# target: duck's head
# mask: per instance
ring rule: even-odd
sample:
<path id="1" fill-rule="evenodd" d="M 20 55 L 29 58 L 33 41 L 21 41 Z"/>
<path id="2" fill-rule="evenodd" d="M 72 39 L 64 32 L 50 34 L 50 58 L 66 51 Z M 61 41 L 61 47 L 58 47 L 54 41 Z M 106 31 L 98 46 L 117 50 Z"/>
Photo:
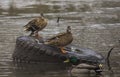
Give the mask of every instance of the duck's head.
<path id="1" fill-rule="evenodd" d="M 67 26 L 67 32 L 70 32 L 71 34 L 71 27 L 69 26 Z"/>
<path id="2" fill-rule="evenodd" d="M 44 17 L 44 14 L 42 13 L 40 13 L 40 17 L 38 18 L 42 21 L 46 21 L 45 22 L 48 20 Z"/>

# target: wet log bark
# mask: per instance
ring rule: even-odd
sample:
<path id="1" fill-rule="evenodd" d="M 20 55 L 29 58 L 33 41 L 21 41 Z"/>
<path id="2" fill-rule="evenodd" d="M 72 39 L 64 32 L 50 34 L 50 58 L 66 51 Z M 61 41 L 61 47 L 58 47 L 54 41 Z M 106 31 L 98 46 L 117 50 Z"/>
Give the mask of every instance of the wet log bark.
<path id="1" fill-rule="evenodd" d="M 89 49 L 77 47 L 77 46 L 69 46 L 65 48 L 67 49 L 65 50 L 70 51 L 65 54 L 62 53 L 59 48 L 58 48 L 54 46 L 46 45 L 44 44 L 42 39 L 39 40 L 40 44 L 38 44 L 34 37 L 26 36 L 20 36 L 22 37 L 18 37 L 16 41 L 16 44 L 14 52 L 12 56 L 14 61 L 17 62 L 40 62 L 55 63 L 61 63 L 65 64 L 64 61 L 67 59 L 69 59 L 74 56 L 75 57 L 77 58 L 78 62 L 77 64 L 84 63 L 88 64 L 92 64 L 92 65 L 100 63 L 104 61 L 104 60 L 103 56 L 97 53 L 96 52 Z M 73 47 L 74 50 L 72 50 L 72 47 Z M 69 61 L 67 64 L 70 64 Z"/>
<path id="2" fill-rule="evenodd" d="M 61 55 L 62 57 L 60 49 L 58 49 L 58 48 L 43 44 L 41 39 L 40 42 L 42 44 L 37 44 L 37 42 L 36 42 L 34 37 L 22 36 L 24 37 L 18 37 L 16 41 L 16 44 L 14 52 L 12 58 L 13 56 L 14 61 L 21 61 L 25 62 L 23 61 L 32 62 L 48 62 L 49 64 L 49 62 L 53 63 L 51 62 L 57 63 L 61 63 L 63 62 L 60 58 Z"/>

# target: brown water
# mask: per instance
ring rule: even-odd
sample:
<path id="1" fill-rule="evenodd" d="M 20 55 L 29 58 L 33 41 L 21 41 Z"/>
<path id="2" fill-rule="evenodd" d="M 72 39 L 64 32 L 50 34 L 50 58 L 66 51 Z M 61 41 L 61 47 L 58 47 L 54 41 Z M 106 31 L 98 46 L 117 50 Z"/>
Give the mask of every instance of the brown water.
<path id="1" fill-rule="evenodd" d="M 112 46 L 117 45 L 119 44 L 117 39 L 120 39 L 120 0 L 0 0 L 0 77 L 70 77 L 66 71 L 53 66 L 49 66 L 53 69 L 43 68 L 48 66 L 48 65 L 41 64 L 43 65 L 35 64 L 27 64 L 29 65 L 24 64 L 16 65 L 18 64 L 13 64 L 12 59 L 11 57 L 14 50 L 15 41 L 18 36 L 30 34 L 23 31 L 23 26 L 29 21 L 34 18 L 40 16 L 40 13 L 44 13 L 45 17 L 48 18 L 49 22 L 47 27 L 42 31 L 40 32 L 45 38 L 64 31 L 68 25 L 72 27 L 72 32 L 74 37 L 74 41 L 71 43 L 78 45 L 82 47 L 90 48 L 101 53 L 105 56 L 107 52 Z M 114 73 L 111 74 L 106 68 L 104 73 L 103 71 L 103 77 L 120 77 L 120 50 L 120 46 L 114 49 L 110 58 L 111 60 L 111 65 Z M 73 71 L 73 76 L 78 77 L 95 77 L 97 76 L 93 73 L 91 74 L 87 72 L 88 73 L 82 73 L 80 69 L 76 71 Z M 59 24 L 55 22 L 57 21 L 57 17 L 60 17 L 60 20 Z"/>

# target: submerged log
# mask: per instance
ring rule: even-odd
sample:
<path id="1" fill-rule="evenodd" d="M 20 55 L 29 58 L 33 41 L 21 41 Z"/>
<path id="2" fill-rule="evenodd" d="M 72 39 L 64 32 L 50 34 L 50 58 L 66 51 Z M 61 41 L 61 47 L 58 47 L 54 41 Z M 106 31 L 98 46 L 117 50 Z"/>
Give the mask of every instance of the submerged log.
<path id="1" fill-rule="evenodd" d="M 12 56 L 14 61 L 17 62 L 38 62 L 43 63 L 41 62 L 54 63 L 61 63 L 65 64 L 64 62 L 66 59 L 70 59 L 70 61 L 72 57 L 75 57 L 76 60 L 77 58 L 76 62 L 68 62 L 67 64 L 70 64 L 77 65 L 81 63 L 87 63 L 85 64 L 95 65 L 100 64 L 104 62 L 104 57 L 100 54 L 99 54 L 96 52 L 86 48 L 82 48 L 75 46 L 72 45 L 68 46 L 65 48 L 68 52 L 65 54 L 61 53 L 60 49 L 54 46 L 48 45 L 46 45 L 44 44 L 42 39 L 39 40 L 40 43 L 37 42 L 34 37 L 26 36 L 21 36 L 17 38 L 16 43 L 15 49 L 13 54 Z"/>
<path id="2" fill-rule="evenodd" d="M 61 51 L 57 48 L 56 48 L 49 46 L 42 44 L 44 43 L 38 44 L 37 43 L 35 40 L 35 38 L 31 37 L 24 36 L 22 37 L 18 37 L 18 39 L 16 41 L 16 45 L 15 50 L 13 54 L 13 58 L 16 62 L 16 60 L 19 61 L 17 60 L 29 62 L 35 61 L 33 62 L 55 62 L 53 63 L 58 62 L 63 62 L 58 58 L 56 57 L 59 56 L 60 52 Z"/>

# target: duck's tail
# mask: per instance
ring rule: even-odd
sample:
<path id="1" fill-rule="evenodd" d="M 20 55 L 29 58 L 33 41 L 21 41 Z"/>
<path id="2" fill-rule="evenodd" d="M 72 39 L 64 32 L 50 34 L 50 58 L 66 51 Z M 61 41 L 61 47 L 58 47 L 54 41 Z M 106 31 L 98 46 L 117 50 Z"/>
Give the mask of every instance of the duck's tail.
<path id="1" fill-rule="evenodd" d="M 29 26 L 28 24 L 24 26 L 23 25 L 24 31 L 28 31 L 29 27 L 30 29 L 30 24 Z"/>

